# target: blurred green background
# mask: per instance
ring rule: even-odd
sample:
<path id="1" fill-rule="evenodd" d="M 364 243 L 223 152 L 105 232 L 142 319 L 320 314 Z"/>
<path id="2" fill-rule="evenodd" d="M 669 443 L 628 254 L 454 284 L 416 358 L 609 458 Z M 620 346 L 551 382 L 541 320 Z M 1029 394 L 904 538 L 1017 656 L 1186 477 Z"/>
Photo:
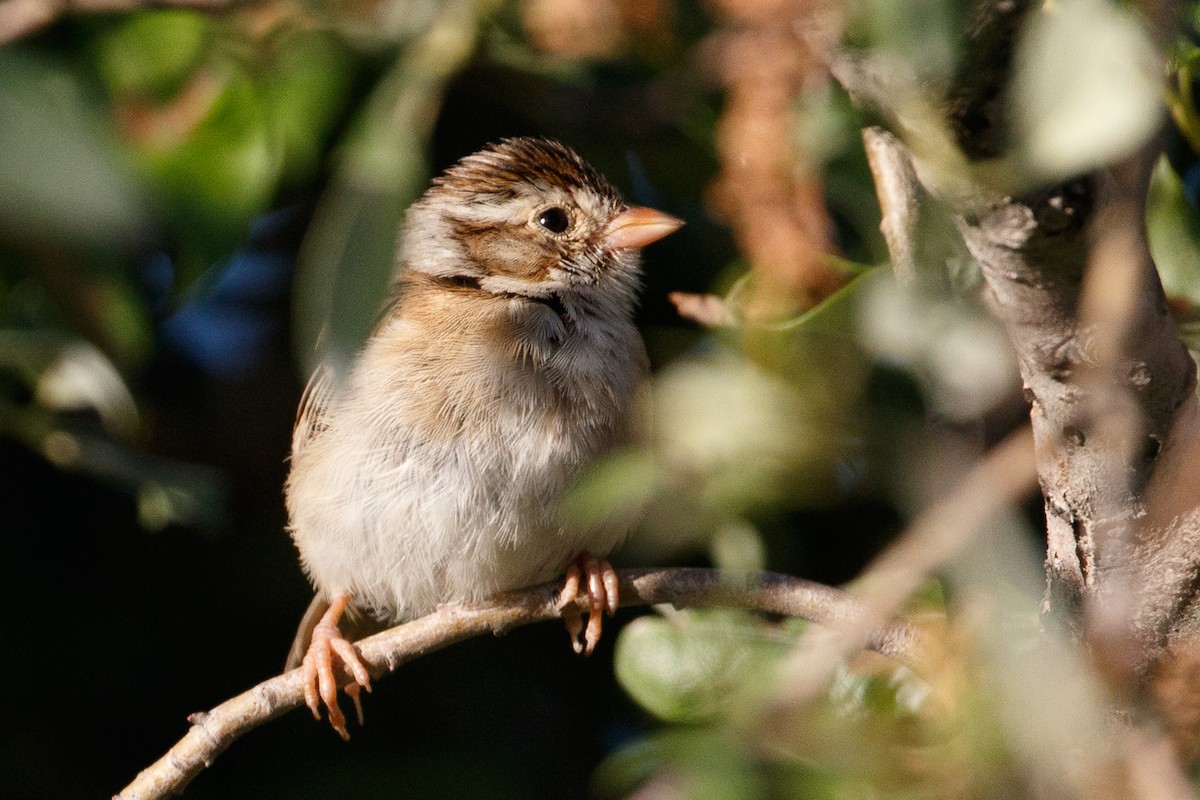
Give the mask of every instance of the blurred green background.
<path id="1" fill-rule="evenodd" d="M 598 466 L 571 499 L 570 514 L 628 516 L 637 529 L 619 563 L 764 567 L 834 584 L 846 582 L 976 452 L 1019 424 L 1026 414 L 1007 342 L 979 308 L 977 272 L 942 223 L 928 230 L 936 257 L 914 289 L 900 291 L 888 277 L 875 197 L 858 132 L 870 119 L 854 109 L 806 45 L 802 30 L 820 20 L 865 51 L 894 60 L 924 86 L 944 87 L 956 70 L 964 2 L 661 0 L 368 0 L 214 3 L 208 9 L 79 10 L 0 0 L 0 472 L 4 477 L 5 700 L 0 707 L 0 782 L 7 798 L 86 797 L 115 792 L 185 732 L 185 718 L 278 672 L 310 591 L 284 529 L 282 491 L 292 420 L 304 380 L 319 356 L 349 358 L 373 324 L 404 209 L 445 166 L 501 136 L 546 135 L 569 143 L 633 200 L 686 218 L 687 228 L 648 249 L 640 323 L 656 370 L 639 445 Z M 349 743 L 297 712 L 240 740 L 188 789 L 188 797 L 618 797 L 1009 797 L 1017 758 L 998 732 L 997 708 L 963 688 L 953 714 L 921 707 L 913 677 L 876 664 L 844 673 L 785 758 L 758 752 L 738 719 L 800 626 L 716 613 L 648 618 L 605 640 L 590 661 L 573 657 L 562 629 L 549 625 L 465 643 L 405 666 L 366 700 L 367 725 Z M 1190 27 L 1170 65 L 1180 87 L 1170 106 L 1182 133 L 1156 177 L 1152 223 L 1160 253 L 1200 253 L 1195 210 Z M 1108 138 L 1064 164 L 1037 125 L 1014 133 L 1029 174 L 1078 171 L 1144 139 L 1161 113 L 1158 96 L 1120 84 Z M 998 573 L 1020 638 L 1037 619 L 1039 511 L 1006 523 L 1019 552 Z M 731 291 L 726 310 L 746 325 L 714 333 L 678 316 L 667 294 Z M 1081 40 L 1140 57 L 1146 36 L 1124 16 L 1098 16 Z M 1167 278 L 1184 321 L 1193 319 L 1197 259 L 1179 258 Z M 934 582 L 916 607 L 940 615 L 944 586 Z M 1037 120 L 1049 101 L 1036 81 L 1024 92 Z"/>

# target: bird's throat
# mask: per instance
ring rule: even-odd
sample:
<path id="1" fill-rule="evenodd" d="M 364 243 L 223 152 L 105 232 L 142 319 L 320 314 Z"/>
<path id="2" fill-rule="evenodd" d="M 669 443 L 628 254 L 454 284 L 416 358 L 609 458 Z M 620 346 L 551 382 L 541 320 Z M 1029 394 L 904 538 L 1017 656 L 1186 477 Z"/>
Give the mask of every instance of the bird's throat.
<path id="1" fill-rule="evenodd" d="M 471 292 L 541 304 L 553 311 L 567 328 L 573 327 L 573 320 L 562 299 L 558 293 L 551 293 L 547 295 L 528 295 L 505 291 L 498 292 L 483 287 L 480 277 L 468 275 L 453 275 L 451 276 L 436 276 L 435 280 L 439 285 L 452 290 L 467 292 Z"/>

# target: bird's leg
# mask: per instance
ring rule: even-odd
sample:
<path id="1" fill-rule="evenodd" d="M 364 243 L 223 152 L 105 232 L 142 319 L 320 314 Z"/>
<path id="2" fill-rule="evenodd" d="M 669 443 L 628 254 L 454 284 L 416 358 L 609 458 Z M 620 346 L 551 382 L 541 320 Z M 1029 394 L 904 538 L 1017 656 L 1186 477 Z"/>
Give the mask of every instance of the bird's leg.
<path id="1" fill-rule="evenodd" d="M 615 612 L 619 603 L 618 581 L 616 572 L 608 562 L 584 552 L 571 563 L 567 570 L 564 585 L 557 604 L 560 610 L 576 653 L 591 655 L 601 636 L 603 615 L 606 611 L 610 617 Z M 588 599 L 588 621 L 585 631 L 582 620 L 582 611 L 573 603 L 583 589 Z"/>
<path id="2" fill-rule="evenodd" d="M 329 607 L 313 630 L 310 644 L 302 662 L 305 700 L 315 718 L 319 719 L 322 700 L 328 710 L 328 719 L 335 731 L 346 741 L 350 737 L 338 701 L 338 682 L 334 667 L 334 656 L 341 660 L 343 668 L 354 680 L 345 687 L 345 692 L 354 701 L 360 725 L 363 719 L 360 695 L 361 689 L 371 690 L 369 673 L 354 647 L 341 633 L 338 624 L 350 600 L 350 593 L 341 593 L 334 597 Z"/>

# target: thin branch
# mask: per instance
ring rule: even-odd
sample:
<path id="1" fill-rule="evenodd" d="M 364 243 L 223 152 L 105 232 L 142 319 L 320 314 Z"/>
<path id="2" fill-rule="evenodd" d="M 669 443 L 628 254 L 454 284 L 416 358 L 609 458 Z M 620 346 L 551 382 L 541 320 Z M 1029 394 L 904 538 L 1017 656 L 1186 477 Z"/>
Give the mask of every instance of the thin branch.
<path id="1" fill-rule="evenodd" d="M 924 193 L 907 150 L 896 136 L 878 127 L 868 127 L 861 131 L 868 164 L 872 174 L 881 211 L 880 229 L 885 239 L 895 275 L 902 284 L 912 284 L 916 279 L 917 261 L 917 218 Z"/>
<path id="2" fill-rule="evenodd" d="M 667 603 L 677 606 L 724 606 L 804 618 L 825 625 L 861 627 L 869 612 L 860 601 L 839 589 L 788 576 L 772 573 L 732 575 L 706 569 L 643 569 L 619 572 L 622 607 Z M 301 670 L 294 670 L 264 682 L 206 712 L 190 715 L 191 729 L 164 756 L 141 773 L 113 800 L 150 800 L 181 793 L 187 784 L 238 738 L 258 726 L 304 704 Z M 516 627 L 561 617 L 555 602 L 562 585 L 553 583 L 506 594 L 486 603 L 474 606 L 446 605 L 427 615 L 356 643 L 374 677 L 393 672 L 403 663 L 458 642 L 490 632 L 498 635 Z M 902 620 L 873 626 L 864 641 L 869 648 L 912 665 L 923 649 L 923 636 L 916 627 Z"/>
<path id="3" fill-rule="evenodd" d="M 849 655 L 869 645 L 879 620 L 886 620 L 899 610 L 926 581 L 943 569 L 969 543 L 986 534 L 986 527 L 996 516 L 1015 507 L 1035 490 L 1034 445 L 1030 429 L 1026 426 L 1007 437 L 974 466 L 955 490 L 916 518 L 900 536 L 872 562 L 856 582 L 864 611 L 847 621 L 805 631 L 783 664 L 780 691 L 762 716 L 763 730 L 773 729 L 775 722 L 809 701 L 826 688 L 838 665 Z"/>

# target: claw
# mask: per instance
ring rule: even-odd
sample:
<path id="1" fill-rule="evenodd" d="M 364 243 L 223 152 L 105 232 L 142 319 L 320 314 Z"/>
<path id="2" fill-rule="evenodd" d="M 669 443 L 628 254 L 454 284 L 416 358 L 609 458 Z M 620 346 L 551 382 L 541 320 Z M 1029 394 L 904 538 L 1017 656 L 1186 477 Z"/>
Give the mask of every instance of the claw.
<path id="1" fill-rule="evenodd" d="M 365 720 L 361 696 L 362 689 L 366 688 L 368 692 L 371 691 L 370 686 L 364 687 L 357 683 L 351 683 L 344 688 L 344 692 L 352 699 L 355 707 L 357 720 L 360 727 L 365 724 Z"/>
<path id="2" fill-rule="evenodd" d="M 354 702 L 360 724 L 362 723 L 361 689 L 371 690 L 369 673 L 352 644 L 341 633 L 337 624 L 349 601 L 349 594 L 341 594 L 336 597 L 320 621 L 313 630 L 311 642 L 302 662 L 305 702 L 316 718 L 320 719 L 320 708 L 322 703 L 326 706 L 328 721 L 344 741 L 350 739 L 345 719 L 338 702 L 338 681 L 334 666 L 335 655 L 354 682 L 344 689 Z"/>
<path id="3" fill-rule="evenodd" d="M 591 655 L 600 639 L 605 611 L 610 617 L 616 610 L 619 602 L 618 583 L 616 573 L 608 562 L 584 553 L 571 563 L 566 572 L 563 589 L 559 596 L 557 605 L 560 610 L 576 653 Z M 588 622 L 585 630 L 582 620 L 582 612 L 572 603 L 586 585 Z M 580 633 L 584 636 L 580 642 Z"/>

